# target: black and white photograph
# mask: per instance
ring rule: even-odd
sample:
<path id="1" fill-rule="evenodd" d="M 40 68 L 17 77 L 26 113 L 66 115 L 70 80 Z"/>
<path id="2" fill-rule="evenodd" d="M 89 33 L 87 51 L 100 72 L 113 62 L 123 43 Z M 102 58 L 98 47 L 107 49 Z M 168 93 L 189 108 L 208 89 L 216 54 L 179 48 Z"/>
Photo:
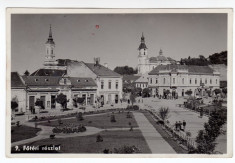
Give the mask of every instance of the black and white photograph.
<path id="1" fill-rule="evenodd" d="M 8 81 L 7 112 L 8 148 L 10 157 L 27 156 L 37 154 L 78 154 L 100 154 L 111 157 L 120 154 L 129 156 L 136 155 L 141 157 L 146 155 L 156 157 L 160 156 L 193 157 L 231 157 L 232 151 L 232 117 L 231 92 L 231 59 L 232 55 L 230 35 L 231 31 L 231 9 L 203 10 L 189 10 L 125 9 L 32 9 L 28 13 L 26 9 L 9 9 L 7 20 L 8 41 L 7 68 Z"/>

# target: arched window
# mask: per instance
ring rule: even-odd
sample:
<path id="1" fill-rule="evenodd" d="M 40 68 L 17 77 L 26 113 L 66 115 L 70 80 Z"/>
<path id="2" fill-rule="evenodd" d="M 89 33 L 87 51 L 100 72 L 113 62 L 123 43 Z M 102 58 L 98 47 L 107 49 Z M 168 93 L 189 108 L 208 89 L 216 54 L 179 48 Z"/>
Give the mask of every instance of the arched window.
<path id="1" fill-rule="evenodd" d="M 166 81 L 164 77 L 163 82 L 164 85 Z"/>
<path id="2" fill-rule="evenodd" d="M 184 84 L 184 78 L 182 78 L 182 84 Z"/>

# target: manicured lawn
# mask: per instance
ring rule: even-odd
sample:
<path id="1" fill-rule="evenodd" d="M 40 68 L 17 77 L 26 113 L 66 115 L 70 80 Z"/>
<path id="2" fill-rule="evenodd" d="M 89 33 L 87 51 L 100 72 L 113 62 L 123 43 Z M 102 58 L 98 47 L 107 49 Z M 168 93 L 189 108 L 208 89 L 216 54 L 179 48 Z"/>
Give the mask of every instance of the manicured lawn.
<path id="1" fill-rule="evenodd" d="M 82 124 L 86 126 L 90 126 L 104 129 L 109 128 L 129 128 L 129 122 L 131 123 L 133 127 L 138 127 L 138 126 L 132 113 L 130 113 L 132 117 L 132 118 L 126 118 L 127 112 L 119 113 L 120 112 L 116 112 L 114 113 L 116 121 L 117 122 L 111 122 L 110 119 L 110 115 L 113 113 L 108 113 L 97 115 L 87 116 L 83 116 L 85 120 L 79 121 L 78 122 L 76 118 L 66 119 L 61 119 L 64 125 L 73 123 L 74 124 Z M 51 120 L 51 122 L 50 123 L 46 122 L 39 123 L 40 125 L 53 126 L 58 126 L 58 120 Z"/>
<path id="2" fill-rule="evenodd" d="M 29 144 L 27 144 L 31 146 L 50 145 L 60 145 L 61 151 L 60 149 L 59 153 L 103 153 L 103 150 L 106 149 L 113 151 L 114 148 L 119 148 L 125 145 L 129 146 L 133 146 L 134 145 L 139 149 L 140 149 L 141 153 L 151 153 L 151 152 L 140 130 L 135 130 L 133 131 L 104 131 L 99 133 L 102 137 L 103 138 L 103 142 L 96 142 L 96 137 L 98 134 L 87 136 L 81 137 L 77 137 L 60 139 L 54 138 L 56 139 L 46 139 L 38 141 Z"/>
<path id="3" fill-rule="evenodd" d="M 11 142 L 16 142 L 22 140 L 31 138 L 36 136 L 36 133 L 40 131 L 42 129 L 36 128 L 25 126 L 18 126 L 20 127 L 15 126 L 13 127 L 11 127 L 12 132 L 11 135 Z"/>

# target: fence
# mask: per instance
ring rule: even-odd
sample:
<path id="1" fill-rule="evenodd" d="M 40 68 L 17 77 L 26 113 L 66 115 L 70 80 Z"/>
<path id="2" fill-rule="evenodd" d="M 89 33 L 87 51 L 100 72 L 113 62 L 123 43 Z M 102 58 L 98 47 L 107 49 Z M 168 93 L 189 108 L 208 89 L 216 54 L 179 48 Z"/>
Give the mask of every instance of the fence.
<path id="1" fill-rule="evenodd" d="M 171 125 L 167 123 L 165 124 L 164 125 L 164 126 L 169 135 L 172 135 L 172 137 L 179 141 L 182 145 L 187 147 L 189 149 L 187 150 L 192 150 L 196 149 L 196 144 L 194 140 L 193 140 L 188 136 L 187 136 L 185 132 L 180 131 L 176 131 L 174 127 L 174 126 Z M 158 120 L 162 120 L 157 114 L 155 110 L 151 109 L 153 110 L 148 110 L 153 117 L 154 119 Z"/>

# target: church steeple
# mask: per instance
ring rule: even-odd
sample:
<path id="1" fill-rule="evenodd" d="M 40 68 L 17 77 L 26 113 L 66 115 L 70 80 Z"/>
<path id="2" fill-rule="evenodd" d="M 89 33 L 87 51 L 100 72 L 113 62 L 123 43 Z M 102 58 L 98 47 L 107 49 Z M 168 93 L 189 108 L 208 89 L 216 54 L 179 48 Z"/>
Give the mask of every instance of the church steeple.
<path id="1" fill-rule="evenodd" d="M 143 32 L 142 33 L 141 40 L 141 44 L 139 46 L 138 50 L 144 49 L 145 51 L 147 48 L 147 47 L 145 43 L 145 38 Z"/>
<path id="2" fill-rule="evenodd" d="M 48 39 L 46 43 L 47 44 L 55 44 L 53 40 L 52 33 L 51 25 L 50 24 L 49 35 Z"/>
<path id="3" fill-rule="evenodd" d="M 52 29 L 50 24 L 49 35 L 49 36 L 46 43 L 45 42 L 46 52 L 45 57 L 44 66 L 48 68 L 49 67 L 54 64 L 55 64 L 55 53 L 54 51 L 55 47 L 55 43 L 52 36 Z"/>
<path id="4" fill-rule="evenodd" d="M 163 54 L 163 53 L 162 49 L 160 49 L 159 54 L 161 57 Z"/>

